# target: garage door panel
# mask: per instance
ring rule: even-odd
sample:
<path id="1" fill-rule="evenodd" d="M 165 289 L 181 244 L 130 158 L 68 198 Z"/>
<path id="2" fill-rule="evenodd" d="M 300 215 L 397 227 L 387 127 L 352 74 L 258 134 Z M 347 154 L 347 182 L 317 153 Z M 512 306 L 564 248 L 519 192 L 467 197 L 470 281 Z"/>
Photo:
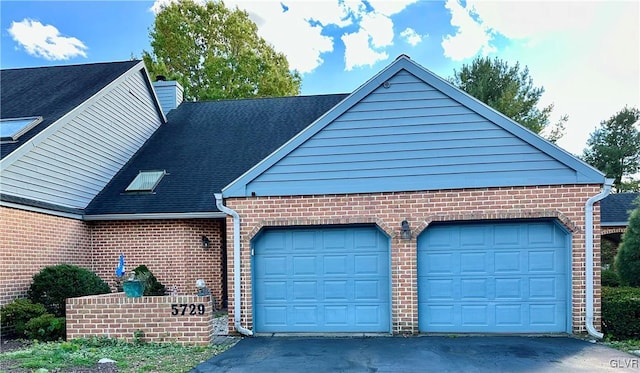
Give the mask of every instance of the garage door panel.
<path id="1" fill-rule="evenodd" d="M 487 239 L 485 230 L 477 227 L 463 227 L 459 229 L 459 248 L 463 250 L 467 250 L 472 249 L 478 247 L 482 247 L 486 246 Z"/>
<path id="2" fill-rule="evenodd" d="M 324 264 L 323 269 L 323 275 L 348 275 L 349 271 L 348 266 L 348 259 L 349 259 L 347 255 L 325 255 L 322 259 Z"/>
<path id="3" fill-rule="evenodd" d="M 488 309 L 490 307 L 487 305 L 462 304 L 460 306 L 461 324 L 464 326 L 473 326 L 475 327 L 480 326 L 485 327 L 491 325 L 489 318 L 490 313 Z"/>
<path id="4" fill-rule="evenodd" d="M 524 282 L 522 278 L 519 277 L 515 278 L 495 278 L 495 299 L 507 301 L 520 300 L 524 299 Z"/>
<path id="5" fill-rule="evenodd" d="M 347 302 L 350 297 L 348 282 L 347 280 L 323 280 L 324 286 L 324 295 L 320 300 L 329 301 L 334 301 Z"/>
<path id="6" fill-rule="evenodd" d="M 256 332 L 387 332 L 390 328 L 389 259 L 388 239 L 374 227 L 356 227 L 358 228 L 268 229 L 255 239 L 252 244 L 254 249 L 254 320 Z M 281 266 L 276 270 L 271 270 L 270 265 Z M 278 239 L 270 239 L 273 233 Z M 263 240 L 269 245 L 263 246 Z"/>
<path id="7" fill-rule="evenodd" d="M 293 281 L 293 293 L 291 298 L 295 301 L 311 301 L 315 300 L 318 296 L 318 281 Z"/>
<path id="8" fill-rule="evenodd" d="M 521 304 L 497 304 L 495 307 L 495 323 L 497 327 L 508 328 L 516 328 L 521 327 L 525 324 L 524 319 L 525 315 Z"/>
<path id="9" fill-rule="evenodd" d="M 523 258 L 522 253 L 518 251 L 505 251 L 503 252 L 494 252 L 493 258 L 494 266 L 494 273 L 498 274 L 520 272 L 522 268 L 526 268 L 526 263 L 523 263 L 526 258 Z"/>
<path id="10" fill-rule="evenodd" d="M 469 253 L 460 253 L 460 272 L 467 274 L 480 274 L 487 273 L 487 271 L 491 271 L 491 269 L 487 268 L 490 264 L 487 258 L 487 253 L 481 252 L 473 252 Z"/>
<path id="11" fill-rule="evenodd" d="M 490 291 L 489 286 L 489 279 L 483 278 L 468 278 L 460 280 L 460 299 L 465 300 L 488 300 Z"/>
<path id="12" fill-rule="evenodd" d="M 310 256 L 295 256 L 291 258 L 292 266 L 292 274 L 295 276 L 303 276 L 314 275 L 317 270 L 317 256 Z M 287 276 L 287 269 L 286 265 L 282 265 L 282 272 L 277 272 L 277 274 Z M 276 274 L 276 273 L 266 272 L 268 274 Z M 283 259 L 286 261 L 286 258 Z"/>
<path id="13" fill-rule="evenodd" d="M 256 266 L 255 270 L 257 274 L 261 276 L 268 275 L 270 276 L 285 275 L 287 271 L 287 258 L 283 256 L 268 256 L 270 257 L 265 257 L 265 259 L 260 266 Z"/>
<path id="14" fill-rule="evenodd" d="M 302 230 L 300 231 L 296 231 L 291 234 L 292 245 L 292 249 L 296 251 L 313 251 L 316 243 L 316 238 L 314 232 L 306 231 Z M 282 233 L 277 233 L 278 236 L 283 236 L 282 244 L 283 246 L 280 250 L 287 251 L 286 240 L 287 236 Z M 266 249 L 270 249 L 267 246 Z"/>
<path id="15" fill-rule="evenodd" d="M 425 253 L 418 258 L 418 268 L 427 268 L 427 271 L 435 275 L 439 274 L 442 275 L 453 274 L 454 270 L 454 255 L 451 253 L 437 253 Z"/>
<path id="16" fill-rule="evenodd" d="M 445 332 L 563 332 L 567 330 L 569 240 L 566 232 L 549 221 L 510 223 L 486 223 L 451 225 L 436 225 L 428 228 L 418 239 L 418 288 L 419 330 L 424 331 Z M 443 241 L 450 238 L 450 245 Z"/>
<path id="17" fill-rule="evenodd" d="M 370 231 L 360 231 L 354 232 L 354 245 L 356 250 L 363 250 L 367 251 L 372 249 L 374 250 L 378 250 L 379 242 L 379 232 L 368 230 Z"/>

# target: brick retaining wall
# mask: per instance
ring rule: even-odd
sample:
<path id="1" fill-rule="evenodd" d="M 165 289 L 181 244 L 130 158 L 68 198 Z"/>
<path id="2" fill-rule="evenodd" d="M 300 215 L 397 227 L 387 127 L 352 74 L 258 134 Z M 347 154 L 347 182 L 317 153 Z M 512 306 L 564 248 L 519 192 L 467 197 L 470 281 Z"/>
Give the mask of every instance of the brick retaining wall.
<path id="1" fill-rule="evenodd" d="M 208 345 L 212 342 L 213 334 L 213 326 L 212 322 L 214 314 L 210 295 L 202 297 L 191 295 L 161 296 L 130 298 L 126 297 L 123 292 L 108 294 L 67 299 L 66 310 L 66 317 L 67 339 L 84 338 L 95 336 L 122 339 L 132 342 L 143 334 L 142 338 L 145 342 L 168 343 L 177 343 L 185 345 Z M 199 304 L 205 308 L 200 315 Z M 181 305 L 188 305 L 184 309 Z M 191 315 L 193 309 L 195 315 Z"/>

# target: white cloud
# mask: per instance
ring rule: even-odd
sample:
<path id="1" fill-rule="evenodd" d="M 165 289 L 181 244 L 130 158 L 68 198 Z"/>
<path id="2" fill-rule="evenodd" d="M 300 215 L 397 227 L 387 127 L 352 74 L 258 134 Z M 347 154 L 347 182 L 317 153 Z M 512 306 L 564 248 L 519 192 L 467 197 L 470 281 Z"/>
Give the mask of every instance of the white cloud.
<path id="1" fill-rule="evenodd" d="M 400 33 L 400 36 L 405 39 L 405 41 L 409 44 L 413 46 L 415 46 L 421 42 L 422 40 L 422 36 L 418 34 L 417 34 L 415 30 L 411 28 L 406 28 L 405 30 Z"/>
<path id="2" fill-rule="evenodd" d="M 568 115 L 567 134 L 557 142 L 560 146 L 575 154 L 581 154 L 590 133 L 604 120 L 615 114 L 626 105 L 640 107 L 640 2 L 503 2 L 499 4 L 479 1 L 472 1 L 471 5 L 478 13 L 486 26 L 508 38 L 510 42 L 505 49 L 497 53 L 498 57 L 528 66 L 535 85 L 545 87 L 545 93 L 541 99 L 540 105 L 554 104 L 553 120 L 564 114 Z"/>
<path id="3" fill-rule="evenodd" d="M 371 45 L 374 47 L 379 48 L 392 45 L 394 36 L 393 27 L 393 23 L 389 17 L 378 13 L 367 13 L 362 16 L 360 27 L 367 32 L 371 39 Z"/>
<path id="4" fill-rule="evenodd" d="M 467 2 L 467 7 L 463 7 L 457 0 L 447 0 L 445 6 L 451 13 L 451 25 L 457 28 L 455 35 L 445 35 L 441 44 L 444 50 L 445 56 L 457 61 L 473 57 L 479 52 L 485 55 L 496 51 L 496 48 L 489 43 L 492 39 L 492 30 L 485 26 L 482 21 L 475 12 L 474 8 Z"/>
<path id="5" fill-rule="evenodd" d="M 370 35 L 365 31 L 361 30 L 355 33 L 346 34 L 341 37 L 342 40 L 345 45 L 345 69 L 349 71 L 358 66 L 370 66 L 378 61 L 387 59 L 389 55 L 385 52 L 378 52 L 369 47 L 369 43 Z"/>
<path id="6" fill-rule="evenodd" d="M 51 25 L 44 25 L 40 22 L 29 19 L 25 19 L 19 22 L 12 22 L 11 26 L 8 31 L 12 38 L 22 46 L 28 54 L 37 57 L 41 57 L 48 60 L 67 60 L 78 56 L 87 57 L 86 53 L 87 47 L 83 42 L 74 37 L 69 37 L 61 35 L 58 29 Z"/>
<path id="7" fill-rule="evenodd" d="M 286 55 L 291 67 L 302 73 L 307 73 L 312 71 L 324 62 L 321 54 L 333 52 L 334 48 L 334 38 L 323 33 L 328 26 L 334 31 L 348 27 L 359 26 L 357 31 L 342 35 L 341 39 L 345 44 L 345 69 L 350 71 L 353 67 L 369 65 L 388 57 L 384 49 L 392 44 L 394 36 L 393 25 L 390 16 L 398 13 L 417 0 L 377 0 L 369 1 L 369 10 L 362 0 L 323 1 L 307 0 L 255 1 L 249 0 L 228 0 L 224 3 L 229 7 L 237 7 L 248 12 L 251 18 L 258 26 L 258 34 L 274 46 L 276 50 Z M 156 0 L 151 10 L 157 13 L 161 6 L 177 0 Z M 285 13 L 282 8 L 281 2 L 289 9 Z M 199 3 L 207 0 L 198 0 Z"/>
<path id="8" fill-rule="evenodd" d="M 414 3 L 418 2 L 418 0 L 369 0 L 368 2 L 376 12 L 384 15 L 389 16 L 402 12 L 405 8 Z"/>

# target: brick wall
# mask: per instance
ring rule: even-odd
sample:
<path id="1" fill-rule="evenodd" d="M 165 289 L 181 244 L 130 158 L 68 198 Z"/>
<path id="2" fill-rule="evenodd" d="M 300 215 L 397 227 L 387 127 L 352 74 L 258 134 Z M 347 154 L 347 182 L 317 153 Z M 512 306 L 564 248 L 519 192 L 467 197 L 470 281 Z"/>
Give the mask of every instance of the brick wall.
<path id="1" fill-rule="evenodd" d="M 111 285 L 115 286 L 114 272 L 121 252 L 125 255 L 127 272 L 132 270 L 139 265 L 145 264 L 164 286 L 169 289 L 175 285 L 178 289 L 178 294 L 195 294 L 197 290 L 195 286 L 196 279 L 203 278 L 220 308 L 223 297 L 223 261 L 222 220 L 194 219 L 192 220 L 141 220 L 90 222 L 93 253 L 93 270 Z M 208 249 L 203 249 L 201 235 L 207 236 L 211 243 Z"/>
<path id="2" fill-rule="evenodd" d="M 131 342 L 136 340 L 136 336 L 146 342 L 169 343 L 179 343 L 185 345 L 209 345 L 213 337 L 213 308 L 211 304 L 211 297 L 185 296 L 168 296 L 128 298 L 122 293 L 109 294 L 68 299 L 66 306 L 66 317 L 67 339 L 84 338 L 95 336 L 123 339 Z M 181 304 L 187 305 L 183 316 Z M 177 315 L 173 309 L 171 305 L 176 305 Z"/>
<path id="3" fill-rule="evenodd" d="M 418 235 L 433 221 L 450 221 L 525 218 L 555 218 L 572 233 L 572 322 L 574 334 L 585 332 L 585 265 L 584 206 L 587 199 L 600 191 L 600 185 L 566 185 L 562 186 L 512 187 L 450 190 L 419 192 L 340 195 L 233 198 L 226 200 L 226 205 L 238 212 L 241 217 L 241 279 L 242 283 L 241 318 L 243 326 L 252 328 L 252 292 L 250 260 L 250 241 L 263 227 L 271 226 L 375 223 L 391 237 L 392 320 L 394 334 L 418 332 L 416 244 Z M 600 295 L 599 209 L 597 205 L 594 212 L 594 239 L 596 247 L 594 251 L 595 284 L 595 326 L 600 324 Z M 227 223 L 228 250 L 228 279 L 229 289 L 233 289 L 233 226 L 229 217 Z M 399 239 L 400 221 L 407 219 L 413 230 L 413 239 L 409 241 Z M 230 320 L 233 320 L 233 292 L 229 291 Z M 230 321 L 230 331 L 235 329 Z"/>
<path id="4" fill-rule="evenodd" d="M 83 221 L 0 206 L 0 306 L 10 303 L 13 299 L 26 297 L 26 293 L 31 283 L 33 275 L 39 272 L 43 267 L 64 263 L 76 265 L 90 269 L 91 265 L 90 236 L 89 230 Z"/>

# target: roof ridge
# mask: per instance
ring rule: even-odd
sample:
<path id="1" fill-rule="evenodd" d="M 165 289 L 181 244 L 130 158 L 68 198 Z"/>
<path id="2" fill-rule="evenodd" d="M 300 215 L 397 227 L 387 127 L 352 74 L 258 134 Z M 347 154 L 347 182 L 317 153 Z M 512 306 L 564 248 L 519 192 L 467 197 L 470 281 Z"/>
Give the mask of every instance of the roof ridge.
<path id="1" fill-rule="evenodd" d="M 5 68 L 0 69 L 0 71 L 17 70 L 30 70 L 52 68 L 75 67 L 93 66 L 98 65 L 119 64 L 130 63 L 134 65 L 142 61 L 135 59 L 136 60 L 109 61 L 102 62 L 82 63 L 63 65 L 38 66 L 23 67 Z"/>

